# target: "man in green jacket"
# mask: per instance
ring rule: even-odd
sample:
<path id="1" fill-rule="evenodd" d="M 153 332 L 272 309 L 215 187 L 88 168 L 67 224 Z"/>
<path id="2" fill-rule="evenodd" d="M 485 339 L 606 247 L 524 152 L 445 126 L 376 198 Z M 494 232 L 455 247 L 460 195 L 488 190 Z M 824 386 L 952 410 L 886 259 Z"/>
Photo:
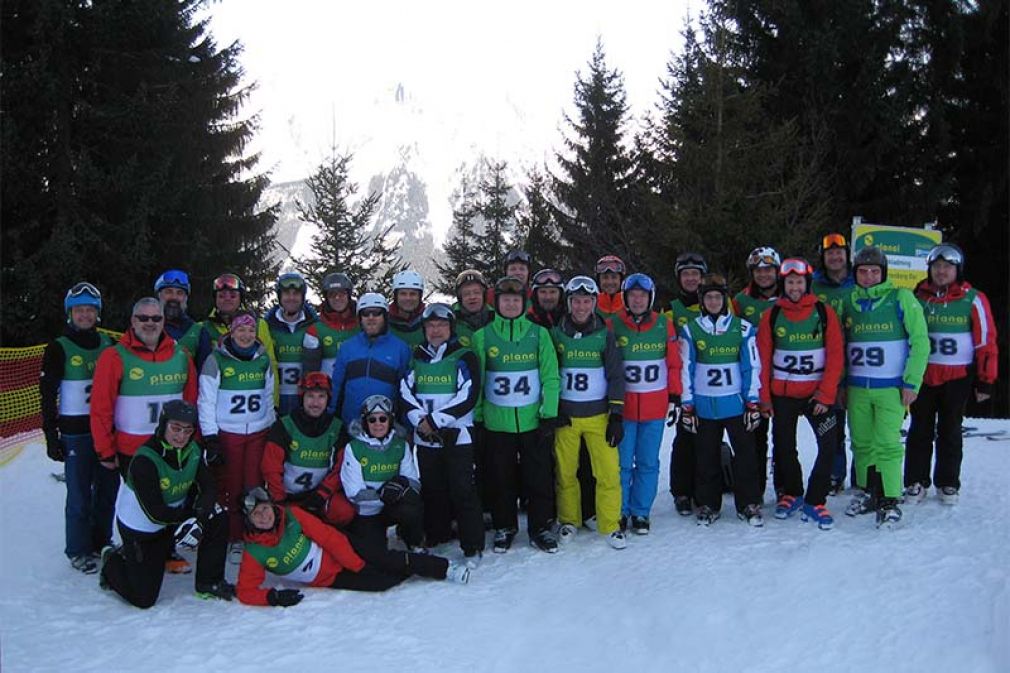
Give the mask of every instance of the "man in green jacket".
<path id="1" fill-rule="evenodd" d="M 909 290 L 895 287 L 887 278 L 888 258 L 878 247 L 870 246 L 859 251 L 853 260 L 856 286 L 842 305 L 842 323 L 845 331 L 847 367 L 846 392 L 850 433 L 855 464 L 857 488 L 863 489 L 844 512 L 852 517 L 876 510 L 877 526 L 892 526 L 902 519 L 898 502 L 902 494 L 904 449 L 900 431 L 905 412 L 917 396 L 926 367 L 930 348 L 922 307 Z"/>
<path id="2" fill-rule="evenodd" d="M 486 429 L 487 473 L 494 529 L 494 552 L 503 554 L 510 548 L 518 527 L 517 501 L 519 496 L 520 470 L 524 495 L 528 496 L 527 525 L 531 545 L 550 554 L 557 551 L 558 543 L 552 527 L 555 516 L 555 493 L 553 477 L 553 449 L 559 398 L 558 362 L 551 337 L 547 330 L 531 322 L 525 315 L 525 287 L 519 279 L 507 276 L 496 283 L 494 293 L 496 315 L 490 323 L 475 333 L 473 349 L 481 360 L 483 397 L 476 411 L 477 420 L 482 420 Z"/>

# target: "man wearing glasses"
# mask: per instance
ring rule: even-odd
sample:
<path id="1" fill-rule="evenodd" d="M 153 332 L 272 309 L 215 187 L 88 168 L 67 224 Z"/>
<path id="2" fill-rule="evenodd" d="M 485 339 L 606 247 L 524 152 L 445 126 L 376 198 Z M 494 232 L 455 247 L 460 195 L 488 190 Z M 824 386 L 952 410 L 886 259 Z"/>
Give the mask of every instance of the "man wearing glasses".
<path id="1" fill-rule="evenodd" d="M 398 399 L 399 382 L 408 371 L 411 356 L 409 347 L 402 339 L 390 333 L 388 326 L 388 305 L 384 297 L 377 293 L 365 293 L 357 300 L 357 313 L 361 331 L 343 343 L 337 353 L 331 376 L 332 382 L 332 392 L 327 409 L 331 413 L 338 411 L 345 428 L 349 428 L 352 422 L 358 419 L 362 403 L 371 395 L 383 395 L 393 400 Z"/>
<path id="2" fill-rule="evenodd" d="M 123 475 L 127 474 L 129 463 L 136 451 L 155 431 L 162 407 L 171 400 L 183 399 L 193 404 L 197 400 L 198 380 L 193 361 L 186 350 L 164 331 L 164 319 L 161 303 L 154 297 L 145 297 L 136 302 L 133 308 L 130 327 L 115 346 L 104 351 L 97 361 L 92 389 L 90 425 L 96 452 L 103 467 L 113 470 L 118 466 Z"/>

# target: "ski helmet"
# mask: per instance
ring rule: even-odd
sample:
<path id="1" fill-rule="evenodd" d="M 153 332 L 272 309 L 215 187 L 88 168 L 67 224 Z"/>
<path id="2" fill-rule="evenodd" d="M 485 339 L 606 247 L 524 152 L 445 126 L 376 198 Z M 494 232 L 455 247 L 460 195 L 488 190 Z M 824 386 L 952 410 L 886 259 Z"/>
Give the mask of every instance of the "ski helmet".
<path id="1" fill-rule="evenodd" d="M 218 291 L 227 290 L 233 290 L 238 291 L 243 297 L 246 290 L 246 286 L 240 277 L 232 273 L 225 273 L 220 275 L 213 280 L 212 291 L 215 295 Z"/>
<path id="2" fill-rule="evenodd" d="M 298 289 L 304 299 L 307 289 L 305 279 L 299 272 L 286 272 L 278 277 L 275 287 L 278 303 L 280 303 L 282 291 L 286 289 Z"/>
<path id="3" fill-rule="evenodd" d="M 181 270 L 168 270 L 159 276 L 154 285 L 154 290 L 156 294 L 166 288 L 177 288 L 182 290 L 189 296 L 191 289 L 191 284 L 187 273 Z"/>
<path id="4" fill-rule="evenodd" d="M 633 289 L 640 289 L 649 293 L 649 304 L 646 312 L 652 309 L 655 301 L 656 287 L 652 278 L 645 274 L 641 273 L 635 273 L 628 276 L 624 281 L 622 285 L 622 297 L 625 306 L 630 312 L 630 304 L 628 300 L 628 292 Z"/>
<path id="5" fill-rule="evenodd" d="M 595 268 L 595 272 L 598 277 L 604 273 L 614 273 L 618 274 L 623 278 L 626 274 L 626 267 L 622 259 L 615 255 L 605 255 L 596 262 Z"/>
<path id="6" fill-rule="evenodd" d="M 697 270 L 703 275 L 708 273 L 708 265 L 704 258 L 700 253 L 690 252 L 684 252 L 677 256 L 675 263 L 675 275 L 678 281 L 680 280 L 680 275 L 682 271 L 692 269 Z"/>
<path id="7" fill-rule="evenodd" d="M 571 313 L 571 300 L 573 296 L 578 295 L 591 296 L 596 300 L 599 294 L 599 289 L 594 279 L 584 275 L 579 275 L 571 278 L 565 286 L 565 291 L 566 303 L 569 313 Z"/>
<path id="8" fill-rule="evenodd" d="M 241 505 L 242 511 L 245 517 L 249 517 L 253 510 L 260 504 L 266 503 L 273 504 L 266 490 L 261 486 L 256 486 L 246 491 L 243 495 L 241 501 Z"/>
<path id="9" fill-rule="evenodd" d="M 359 317 L 364 310 L 369 309 L 381 309 L 383 312 L 388 313 L 388 305 L 384 297 L 380 294 L 373 292 L 369 292 L 364 294 L 358 299 L 356 309 Z"/>
<path id="10" fill-rule="evenodd" d="M 813 269 L 805 259 L 795 257 L 784 260 L 779 268 L 778 279 L 779 286 L 778 291 L 780 295 L 784 294 L 784 287 L 785 279 L 788 275 L 793 274 L 803 277 L 805 281 L 805 293 L 811 292 L 811 288 Z"/>
<path id="11" fill-rule="evenodd" d="M 389 418 L 391 431 L 393 424 L 393 411 L 394 407 L 390 398 L 384 395 L 376 394 L 367 397 L 362 403 L 359 416 L 362 429 L 367 436 L 372 436 L 367 421 L 367 417 L 374 413 L 385 413 Z"/>
<path id="12" fill-rule="evenodd" d="M 69 323 L 71 316 L 71 309 L 75 306 L 94 306 L 100 315 L 102 307 L 102 297 L 100 291 L 91 283 L 82 281 L 77 283 L 68 290 L 64 299 L 64 308 Z"/>
<path id="13" fill-rule="evenodd" d="M 465 285 L 472 283 L 479 283 L 484 290 L 488 289 L 488 284 L 483 274 L 479 271 L 475 269 L 468 269 L 459 273 L 455 280 L 454 287 L 456 295 L 458 296 L 461 288 Z"/>
<path id="14" fill-rule="evenodd" d="M 934 246 L 927 255 L 927 268 L 931 267 L 933 263 L 939 260 L 943 260 L 956 267 L 957 271 L 956 280 L 959 282 L 963 281 L 964 265 L 964 255 L 961 249 L 956 245 L 949 243 L 945 243 Z"/>
<path id="15" fill-rule="evenodd" d="M 500 313 L 499 307 L 500 299 L 502 296 L 511 294 L 521 296 L 525 301 L 526 295 L 525 287 L 519 279 L 511 276 L 507 276 L 499 279 L 495 284 L 494 289 L 494 307 L 496 312 Z"/>
<path id="16" fill-rule="evenodd" d="M 708 314 L 704 306 L 704 297 L 708 292 L 717 291 L 723 295 L 723 305 L 720 314 L 724 314 L 728 313 L 729 293 L 728 283 L 723 275 L 718 273 L 707 273 L 702 278 L 698 288 L 699 307 L 702 312 Z"/>
<path id="17" fill-rule="evenodd" d="M 757 268 L 772 267 L 780 267 L 781 263 L 781 259 L 779 254 L 774 248 L 767 246 L 763 246 L 753 249 L 747 258 L 746 265 L 748 271 L 752 271 Z"/>
<path id="18" fill-rule="evenodd" d="M 156 434 L 160 438 L 164 438 L 165 429 L 169 421 L 174 421 L 191 425 L 195 428 L 197 424 L 198 417 L 196 407 L 191 403 L 181 399 L 174 399 L 165 403 L 162 407 L 159 417 L 159 423 Z"/>
<path id="19" fill-rule="evenodd" d="M 888 270 L 888 262 L 886 254 L 879 248 L 875 246 L 870 246 L 862 248 L 858 251 L 852 261 L 853 273 L 861 266 L 879 266 L 881 269 L 881 280 L 886 282 Z"/>
<path id="20" fill-rule="evenodd" d="M 353 293 L 354 288 L 350 277 L 343 273 L 335 272 L 326 275 L 322 280 L 321 287 L 324 297 L 331 291 L 347 291 L 349 298 Z"/>
<path id="21" fill-rule="evenodd" d="M 449 322 L 451 327 L 454 325 L 456 317 L 450 306 L 444 303 L 436 303 L 438 302 L 427 305 L 422 314 L 422 324 L 434 320 L 444 320 Z"/>
<path id="22" fill-rule="evenodd" d="M 323 372 L 317 371 L 311 372 L 305 375 L 299 384 L 298 389 L 298 394 L 300 398 L 307 392 L 313 390 L 325 391 L 329 397 L 331 393 L 332 387 L 331 378 Z"/>
<path id="23" fill-rule="evenodd" d="M 403 289 L 409 289 L 416 290 L 423 293 L 424 289 L 424 283 L 423 279 L 419 273 L 413 270 L 408 269 L 399 272 L 394 275 L 392 281 L 392 289 L 395 298 L 396 291 Z"/>
<path id="24" fill-rule="evenodd" d="M 530 254 L 523 250 L 511 250 L 506 255 L 503 262 L 503 272 L 507 273 L 507 269 L 510 264 L 517 263 L 522 263 L 526 265 L 528 269 L 532 270 L 532 258 Z"/>
<path id="25" fill-rule="evenodd" d="M 539 289 L 546 288 L 552 288 L 563 289 L 562 277 L 559 271 L 549 268 L 545 268 L 538 271 L 532 278 L 532 289 L 534 292 Z"/>

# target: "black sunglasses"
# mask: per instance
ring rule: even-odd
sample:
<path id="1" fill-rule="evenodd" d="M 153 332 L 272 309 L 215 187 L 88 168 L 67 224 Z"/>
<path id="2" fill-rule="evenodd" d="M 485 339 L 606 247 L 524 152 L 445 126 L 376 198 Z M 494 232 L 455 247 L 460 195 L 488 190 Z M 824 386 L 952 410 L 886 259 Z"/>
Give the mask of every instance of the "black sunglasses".
<path id="1" fill-rule="evenodd" d="M 377 416 L 369 416 L 365 419 L 369 423 L 384 423 L 388 421 L 389 417 L 385 415 L 381 415 Z"/>
<path id="2" fill-rule="evenodd" d="M 134 315 L 133 317 L 140 322 L 149 322 L 159 323 L 163 320 L 163 316 L 159 315 Z"/>
<path id="3" fill-rule="evenodd" d="M 381 317 L 384 313 L 381 309 L 366 309 L 361 312 L 361 316 L 366 318 Z"/>

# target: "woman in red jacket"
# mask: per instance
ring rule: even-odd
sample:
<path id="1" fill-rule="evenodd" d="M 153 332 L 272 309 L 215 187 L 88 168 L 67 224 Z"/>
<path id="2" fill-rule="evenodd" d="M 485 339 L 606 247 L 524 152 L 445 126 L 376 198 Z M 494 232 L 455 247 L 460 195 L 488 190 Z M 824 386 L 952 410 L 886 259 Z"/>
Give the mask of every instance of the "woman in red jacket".
<path id="1" fill-rule="evenodd" d="M 775 518 L 785 519 L 800 511 L 804 520 L 813 519 L 821 529 L 831 529 L 834 520 L 826 507 L 826 498 L 829 488 L 838 426 L 835 414 L 831 412 L 843 370 L 844 350 L 840 324 L 834 311 L 811 293 L 812 267 L 802 258 L 789 258 L 781 264 L 778 277 L 779 296 L 772 308 L 762 315 L 757 334 L 758 348 L 761 360 L 761 379 L 760 396 L 762 413 L 774 417 L 772 434 L 776 484 L 783 488 L 775 512 Z M 805 495 L 796 444 L 797 419 L 806 416 L 816 435 L 818 450 Z"/>
<path id="2" fill-rule="evenodd" d="M 293 589 L 266 588 L 262 587 L 267 571 L 288 581 L 314 587 L 324 587 L 362 591 L 384 591 L 399 584 L 411 575 L 450 580 L 465 584 L 469 581 L 470 568 L 438 556 L 386 550 L 363 539 L 348 536 L 297 507 L 281 507 L 271 502 L 265 490 L 258 487 L 248 492 L 242 501 L 246 520 L 245 545 L 236 590 L 239 600 L 244 604 L 287 607 L 297 604 L 304 597 L 301 591 Z"/>

